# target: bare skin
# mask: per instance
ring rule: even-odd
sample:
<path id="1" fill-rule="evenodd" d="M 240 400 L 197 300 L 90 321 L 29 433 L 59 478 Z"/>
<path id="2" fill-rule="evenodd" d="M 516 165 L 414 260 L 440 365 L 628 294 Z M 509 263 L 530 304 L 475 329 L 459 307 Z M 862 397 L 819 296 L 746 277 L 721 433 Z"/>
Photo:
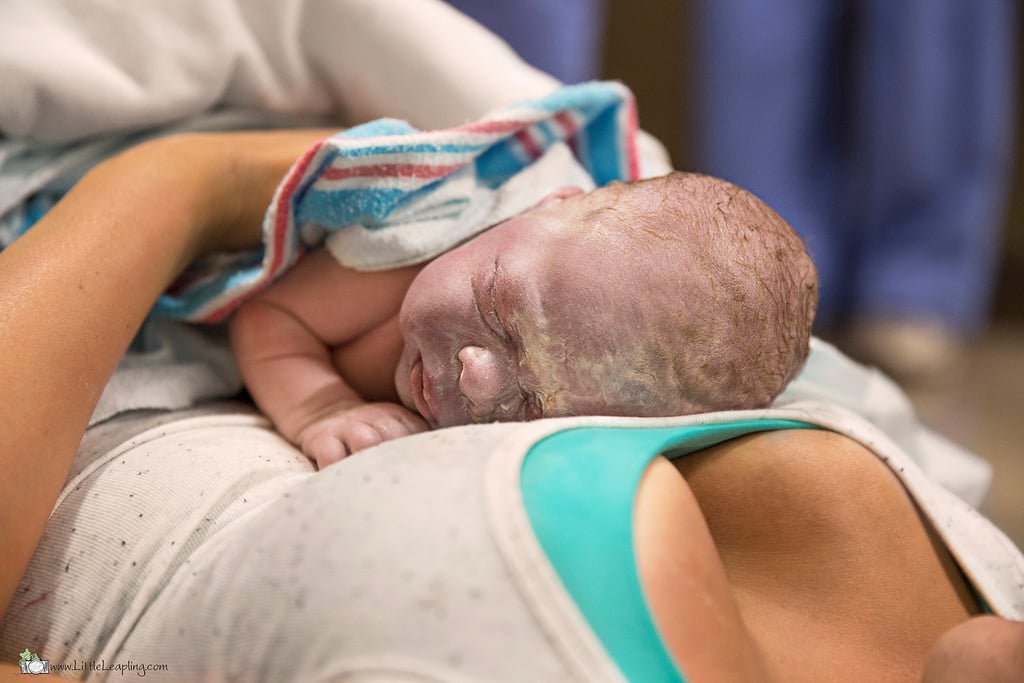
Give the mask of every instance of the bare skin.
<path id="1" fill-rule="evenodd" d="M 927 659 L 923 683 L 1024 683 L 1024 623 L 986 615 L 975 617 L 955 627 L 941 637 Z"/>
<path id="2" fill-rule="evenodd" d="M 141 145 L 95 167 L 30 231 L 0 254 L 0 347 L 19 351 L 0 356 L 0 387 L 19 400 L 7 401 L 0 413 L 0 464 L 6 475 L 0 483 L 0 531 L 6 558 L 0 565 L 0 605 L 6 607 L 31 556 L 101 392 L 159 294 L 167 289 L 185 266 L 200 254 L 258 246 L 262 213 L 278 182 L 297 156 L 330 131 L 295 131 L 273 136 L 257 134 L 178 136 Z M 267 200 L 250 204 L 241 199 L 255 195 Z M 167 187 L 176 187 L 175 201 L 168 201 Z"/>
<path id="3" fill-rule="evenodd" d="M 649 467 L 639 493 L 635 515 L 638 562 L 645 590 L 664 640 L 685 673 L 696 681 L 919 681 L 933 647 L 943 634 L 963 624 L 980 609 L 944 547 L 940 545 L 895 476 L 868 450 L 846 438 L 829 432 L 795 430 L 760 434 L 738 439 L 674 461 L 657 460 Z M 1014 651 L 995 641 L 987 653 L 996 663 Z M 983 678 L 984 668 L 975 670 L 982 678 L 934 678 L 938 680 L 1014 680 Z M 1013 627 L 1012 622 L 993 618 L 994 627 Z"/>
<path id="4" fill-rule="evenodd" d="M 795 374 L 805 358 L 816 296 L 816 275 L 800 241 L 776 214 L 740 188 L 710 177 L 676 174 L 638 184 L 621 184 L 584 194 L 577 188 L 560 188 L 532 209 L 489 230 L 421 268 L 362 273 L 342 267 L 323 251 L 314 253 L 234 316 L 231 329 L 236 358 L 253 399 L 282 432 L 322 467 L 365 447 L 430 427 L 587 414 L 657 416 L 766 406 Z"/>

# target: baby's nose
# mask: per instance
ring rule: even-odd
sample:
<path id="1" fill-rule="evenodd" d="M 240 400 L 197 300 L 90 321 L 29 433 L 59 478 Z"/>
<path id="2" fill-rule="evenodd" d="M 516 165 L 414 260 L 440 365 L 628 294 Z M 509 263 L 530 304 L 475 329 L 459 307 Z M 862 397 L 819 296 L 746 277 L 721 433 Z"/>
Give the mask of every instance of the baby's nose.
<path id="1" fill-rule="evenodd" d="M 495 410 L 497 397 L 502 393 L 502 376 L 498 358 L 491 352 L 478 346 L 465 346 L 458 353 L 462 368 L 459 378 L 459 387 L 462 393 L 471 402 L 471 412 L 477 417 L 487 416 Z"/>

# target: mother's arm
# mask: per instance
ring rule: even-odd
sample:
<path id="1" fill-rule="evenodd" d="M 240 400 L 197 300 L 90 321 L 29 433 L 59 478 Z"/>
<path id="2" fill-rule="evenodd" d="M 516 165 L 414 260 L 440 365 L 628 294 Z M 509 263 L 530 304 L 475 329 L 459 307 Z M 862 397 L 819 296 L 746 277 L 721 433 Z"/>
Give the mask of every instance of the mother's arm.
<path id="1" fill-rule="evenodd" d="M 269 133 L 196 134 L 156 140 L 129 150 L 95 167 L 31 230 L 0 254 L 0 387 L 4 398 L 0 413 L 0 546 L 5 550 L 0 569 L 0 611 L 4 611 L 38 541 L 89 418 L 104 387 L 156 298 L 195 256 L 211 251 L 258 245 L 262 215 L 278 182 L 294 160 L 311 144 L 331 132 L 306 130 Z"/>

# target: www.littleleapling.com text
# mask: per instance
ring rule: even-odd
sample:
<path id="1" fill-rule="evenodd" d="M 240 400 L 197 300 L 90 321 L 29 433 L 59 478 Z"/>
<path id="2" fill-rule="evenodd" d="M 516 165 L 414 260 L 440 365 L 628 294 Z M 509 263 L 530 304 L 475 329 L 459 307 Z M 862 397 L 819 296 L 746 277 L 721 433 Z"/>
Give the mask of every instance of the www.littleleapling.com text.
<path id="1" fill-rule="evenodd" d="M 105 660 L 80 661 L 76 659 L 69 663 L 50 662 L 49 669 L 51 673 L 75 672 L 110 671 L 119 672 L 122 676 L 128 673 L 133 673 L 137 676 L 142 677 L 146 676 L 148 672 L 155 671 L 168 672 L 168 664 L 148 664 L 136 663 L 129 660 L 125 663 L 116 662 L 107 667 Z"/>

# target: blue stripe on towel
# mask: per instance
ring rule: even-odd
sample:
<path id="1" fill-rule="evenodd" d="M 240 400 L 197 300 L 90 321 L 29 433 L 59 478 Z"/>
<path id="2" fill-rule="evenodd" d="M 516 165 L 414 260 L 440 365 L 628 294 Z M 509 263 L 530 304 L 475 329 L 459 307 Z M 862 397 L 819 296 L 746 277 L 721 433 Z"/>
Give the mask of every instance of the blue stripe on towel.
<path id="1" fill-rule="evenodd" d="M 377 268 L 421 262 L 467 238 L 466 234 L 445 235 L 445 230 L 430 232 L 431 238 L 440 240 L 429 254 L 411 251 L 424 249 L 422 239 L 408 239 L 409 251 L 380 266 L 378 255 L 369 252 L 379 243 L 357 237 L 389 228 L 389 239 L 397 239 L 400 250 L 402 230 L 422 238 L 419 225 L 445 217 L 454 226 L 471 213 L 476 197 L 503 185 L 557 143 L 568 142 L 578 161 L 599 186 L 615 180 L 634 179 L 638 174 L 635 140 L 636 128 L 633 96 L 625 86 L 612 82 L 595 82 L 562 87 L 546 97 L 513 105 L 465 125 L 441 131 L 419 131 L 404 121 L 383 118 L 341 132 L 317 144 L 298 160 L 281 183 L 264 220 L 264 250 L 255 255 L 261 266 L 233 264 L 231 271 L 201 276 L 160 300 L 156 313 L 192 320 L 216 321 L 224 318 L 242 301 L 291 267 L 304 249 L 318 245 L 329 233 L 354 230 L 354 257 Z M 489 225 L 470 225 L 471 236 Z M 416 209 L 397 213 L 397 208 Z M 358 249 L 368 250 L 362 258 Z"/>

